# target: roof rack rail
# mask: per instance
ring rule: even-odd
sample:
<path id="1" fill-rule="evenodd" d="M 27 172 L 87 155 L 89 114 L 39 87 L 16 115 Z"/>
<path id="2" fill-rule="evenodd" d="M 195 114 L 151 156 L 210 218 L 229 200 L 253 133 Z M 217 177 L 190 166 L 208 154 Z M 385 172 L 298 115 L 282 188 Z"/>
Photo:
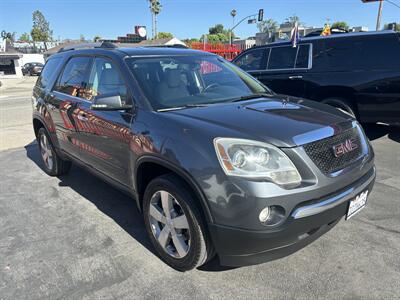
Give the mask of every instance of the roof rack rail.
<path id="1" fill-rule="evenodd" d="M 189 48 L 188 46 L 180 44 L 173 44 L 169 45 L 144 45 L 141 47 L 145 47 L 152 48 L 150 47 L 157 48 L 186 48 L 184 49 Z"/>
<path id="2" fill-rule="evenodd" d="M 72 50 L 87 49 L 99 48 L 104 49 L 114 49 L 118 47 L 114 44 L 110 42 L 101 42 L 99 43 L 83 43 L 79 44 L 71 45 L 61 48 L 58 52 L 58 53 Z"/>

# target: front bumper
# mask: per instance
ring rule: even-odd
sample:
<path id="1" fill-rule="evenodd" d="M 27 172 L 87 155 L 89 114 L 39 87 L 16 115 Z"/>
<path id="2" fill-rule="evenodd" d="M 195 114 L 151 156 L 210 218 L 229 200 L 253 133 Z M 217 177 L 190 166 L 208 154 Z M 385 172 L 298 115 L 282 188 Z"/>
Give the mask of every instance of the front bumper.
<path id="1" fill-rule="evenodd" d="M 335 226 L 338 222 L 346 213 L 350 200 L 356 197 L 360 193 L 366 190 L 371 191 L 374 184 L 376 173 L 374 166 L 360 179 L 348 186 L 332 194 L 317 200 L 303 202 L 295 207 L 285 222 L 277 227 L 272 227 L 262 231 L 246 230 L 222 225 L 210 224 L 209 227 L 214 243 L 222 265 L 235 266 L 240 266 L 256 264 L 280 258 L 288 255 L 299 250 L 312 242 Z"/>

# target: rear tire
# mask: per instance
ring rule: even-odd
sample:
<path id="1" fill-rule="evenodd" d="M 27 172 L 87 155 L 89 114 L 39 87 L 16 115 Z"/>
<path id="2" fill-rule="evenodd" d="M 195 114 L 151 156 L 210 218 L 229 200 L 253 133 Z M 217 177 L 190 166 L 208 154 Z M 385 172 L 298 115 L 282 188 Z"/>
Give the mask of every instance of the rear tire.
<path id="1" fill-rule="evenodd" d="M 41 155 L 44 167 L 44 171 L 51 176 L 59 176 L 68 173 L 71 167 L 71 162 L 61 159 L 55 150 L 55 149 L 45 128 L 41 127 L 38 132 L 37 137 L 39 150 Z"/>
<path id="2" fill-rule="evenodd" d="M 143 202 L 143 211 L 145 227 L 149 237 L 159 257 L 166 263 L 173 268 L 179 271 L 187 271 L 202 265 L 212 257 L 214 252 L 204 221 L 196 202 L 196 198 L 186 184 L 178 177 L 172 174 L 166 174 L 152 180 L 148 185 L 145 192 Z"/>
<path id="3" fill-rule="evenodd" d="M 322 103 L 324 103 L 332 106 L 340 110 L 345 113 L 349 114 L 353 117 L 356 118 L 356 115 L 354 107 L 349 103 L 349 101 L 343 98 L 339 98 L 333 97 L 332 98 L 328 98 L 323 100 Z"/>

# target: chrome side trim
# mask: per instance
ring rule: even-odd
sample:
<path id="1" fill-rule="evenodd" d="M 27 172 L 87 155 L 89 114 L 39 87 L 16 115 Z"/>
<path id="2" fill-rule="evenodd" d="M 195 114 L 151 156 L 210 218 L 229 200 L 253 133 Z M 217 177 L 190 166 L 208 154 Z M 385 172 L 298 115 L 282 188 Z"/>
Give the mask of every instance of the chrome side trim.
<path id="1" fill-rule="evenodd" d="M 375 178 L 375 167 L 373 167 L 373 173 L 367 180 L 355 187 L 352 187 L 334 196 L 316 203 L 297 208 L 291 215 L 294 219 L 298 219 L 318 214 L 325 211 L 330 209 L 338 205 L 355 197 L 359 193 L 363 191 Z"/>

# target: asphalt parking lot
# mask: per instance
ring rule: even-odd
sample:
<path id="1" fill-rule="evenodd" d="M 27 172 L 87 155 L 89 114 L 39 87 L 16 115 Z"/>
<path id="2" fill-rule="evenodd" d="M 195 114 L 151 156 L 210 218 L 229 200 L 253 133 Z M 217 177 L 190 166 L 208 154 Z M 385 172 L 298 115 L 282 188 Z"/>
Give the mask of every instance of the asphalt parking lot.
<path id="1" fill-rule="evenodd" d="M 7 149 L 20 147 L 26 145 L 34 138 L 31 128 L 32 107 L 31 98 L 33 86 L 37 79 L 36 76 L 26 76 L 21 79 L 2 79 L 2 84 L 0 87 L 0 151 Z"/>
<path id="2" fill-rule="evenodd" d="M 41 163 L 36 144 L 32 140 L 21 147 L 0 151 L 0 299 L 148 299 L 152 298 L 183 299 L 394 299 L 400 299 L 400 128 L 376 125 L 366 128 L 375 150 L 378 175 L 376 184 L 365 209 L 349 221 L 342 220 L 335 228 L 306 248 L 286 258 L 256 266 L 237 268 L 226 268 L 219 266 L 217 258 L 199 270 L 181 273 L 170 268 L 156 257 L 146 236 L 141 216 L 136 209 L 134 201 L 83 170 L 74 167 L 69 175 L 58 178 L 48 177 L 41 168 Z"/>
<path id="3" fill-rule="evenodd" d="M 331 231 L 311 245 L 290 257 L 261 265 L 234 269 L 225 269 L 213 261 L 203 269 L 185 273 L 180 273 L 169 268 L 154 255 L 146 237 L 142 221 L 133 201 L 83 170 L 76 168 L 67 176 L 60 178 L 50 178 L 42 171 L 39 154 L 34 143 L 18 149 L 0 152 L 1 185 L 0 204 L 0 299 L 32 299 L 85 298 L 89 299 L 176 298 L 222 299 L 227 298 L 301 298 L 398 299 L 400 295 L 400 196 L 400 142 L 399 136 L 392 134 L 375 139 L 373 143 L 377 156 L 378 179 L 366 209 L 349 221 L 343 221 Z"/>

